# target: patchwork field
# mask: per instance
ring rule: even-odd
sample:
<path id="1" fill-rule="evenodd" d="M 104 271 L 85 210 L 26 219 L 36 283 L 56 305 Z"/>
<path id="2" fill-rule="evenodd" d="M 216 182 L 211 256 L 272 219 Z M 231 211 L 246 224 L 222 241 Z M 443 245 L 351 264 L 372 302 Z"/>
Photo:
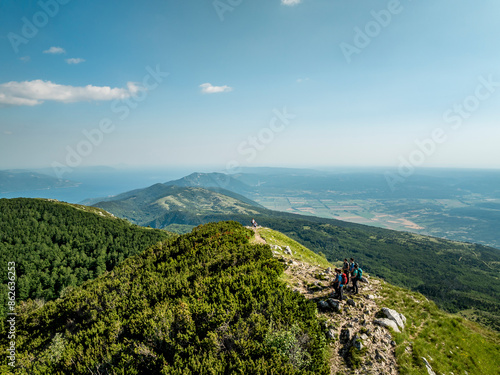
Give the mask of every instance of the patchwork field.
<path id="1" fill-rule="evenodd" d="M 473 195 L 458 199 L 340 199 L 328 198 L 324 199 L 310 196 L 293 197 L 276 195 L 267 197 L 262 196 L 254 199 L 259 203 L 267 208 L 280 211 L 330 218 L 395 230 L 407 231 L 462 241 L 479 243 L 500 248 L 500 237 L 494 227 L 496 223 L 500 222 L 500 199 L 488 199 Z"/>

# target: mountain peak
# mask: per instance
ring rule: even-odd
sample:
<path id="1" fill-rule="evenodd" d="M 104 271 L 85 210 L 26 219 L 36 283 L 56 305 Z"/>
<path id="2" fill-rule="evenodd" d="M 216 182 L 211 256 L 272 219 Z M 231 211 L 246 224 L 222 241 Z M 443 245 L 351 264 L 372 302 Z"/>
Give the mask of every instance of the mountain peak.
<path id="1" fill-rule="evenodd" d="M 234 192 L 243 195 L 247 195 L 251 190 L 250 186 L 236 179 L 229 174 L 219 173 L 218 172 L 206 173 L 195 172 L 180 179 L 167 182 L 164 185 L 187 186 L 197 186 L 207 188 L 220 188 Z"/>

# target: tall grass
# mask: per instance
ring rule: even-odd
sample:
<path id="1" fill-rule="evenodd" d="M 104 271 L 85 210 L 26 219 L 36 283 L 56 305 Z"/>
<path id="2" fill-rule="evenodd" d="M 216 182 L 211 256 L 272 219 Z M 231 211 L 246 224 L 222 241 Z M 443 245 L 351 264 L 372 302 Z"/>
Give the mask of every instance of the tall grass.
<path id="1" fill-rule="evenodd" d="M 426 357 L 436 374 L 459 374 L 496 375 L 500 374 L 500 335 L 460 316 L 449 314 L 439 309 L 434 302 L 427 300 L 423 295 L 382 282 L 381 295 L 385 298 L 384 305 L 404 314 L 407 318 L 407 325 L 402 333 L 395 334 L 397 363 L 401 374 L 426 374 L 426 369 L 422 357 Z"/>

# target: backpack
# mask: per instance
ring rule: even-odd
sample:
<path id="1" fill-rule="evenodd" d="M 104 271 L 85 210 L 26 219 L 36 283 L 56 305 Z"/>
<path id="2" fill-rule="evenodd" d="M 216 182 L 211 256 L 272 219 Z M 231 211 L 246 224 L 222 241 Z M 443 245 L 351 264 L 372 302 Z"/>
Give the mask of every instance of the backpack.
<path id="1" fill-rule="evenodd" d="M 347 283 L 347 277 L 345 273 L 342 273 L 342 285 L 346 285 Z"/>
<path id="2" fill-rule="evenodd" d="M 361 268 L 358 268 L 358 272 L 357 279 L 360 280 L 362 279 L 362 274 L 363 272 Z"/>

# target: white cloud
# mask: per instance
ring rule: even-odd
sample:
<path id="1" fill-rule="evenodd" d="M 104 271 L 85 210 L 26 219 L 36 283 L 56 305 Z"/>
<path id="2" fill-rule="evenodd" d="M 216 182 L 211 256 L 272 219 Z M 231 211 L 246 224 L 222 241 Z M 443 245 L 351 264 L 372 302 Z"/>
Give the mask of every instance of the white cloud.
<path id="1" fill-rule="evenodd" d="M 293 6 L 298 4 L 301 3 L 301 0 L 281 0 L 281 3 L 288 6 Z"/>
<path id="2" fill-rule="evenodd" d="M 70 58 L 65 60 L 68 64 L 78 64 L 86 61 L 84 60 L 86 59 L 78 58 Z"/>
<path id="3" fill-rule="evenodd" d="M 309 78 L 299 78 L 295 81 L 298 83 L 301 83 L 309 81 Z"/>
<path id="4" fill-rule="evenodd" d="M 19 82 L 13 81 L 0 84 L 0 106 L 33 106 L 41 104 L 45 101 L 48 100 L 66 103 L 85 101 L 106 101 L 127 98 L 143 89 L 130 81 L 127 85 L 127 88 L 113 88 L 106 86 L 103 87 L 90 85 L 79 87 L 57 84 L 50 81 L 36 80 Z"/>
<path id="5" fill-rule="evenodd" d="M 199 86 L 202 90 L 201 89 L 202 93 L 209 94 L 220 93 L 225 92 L 229 92 L 233 90 L 234 89 L 226 85 L 222 86 L 213 86 L 213 85 L 209 83 L 205 83 Z"/>
<path id="6" fill-rule="evenodd" d="M 12 131 L 6 130 L 2 132 L 6 135 L 11 135 L 14 133 Z"/>
<path id="7" fill-rule="evenodd" d="M 30 61 L 31 57 L 30 59 L 30 56 L 24 56 L 19 58 L 22 62 L 26 62 L 25 63 Z"/>
<path id="8" fill-rule="evenodd" d="M 52 54 L 62 54 L 66 53 L 65 49 L 64 48 L 52 46 L 47 50 L 43 51 L 43 53 Z"/>

